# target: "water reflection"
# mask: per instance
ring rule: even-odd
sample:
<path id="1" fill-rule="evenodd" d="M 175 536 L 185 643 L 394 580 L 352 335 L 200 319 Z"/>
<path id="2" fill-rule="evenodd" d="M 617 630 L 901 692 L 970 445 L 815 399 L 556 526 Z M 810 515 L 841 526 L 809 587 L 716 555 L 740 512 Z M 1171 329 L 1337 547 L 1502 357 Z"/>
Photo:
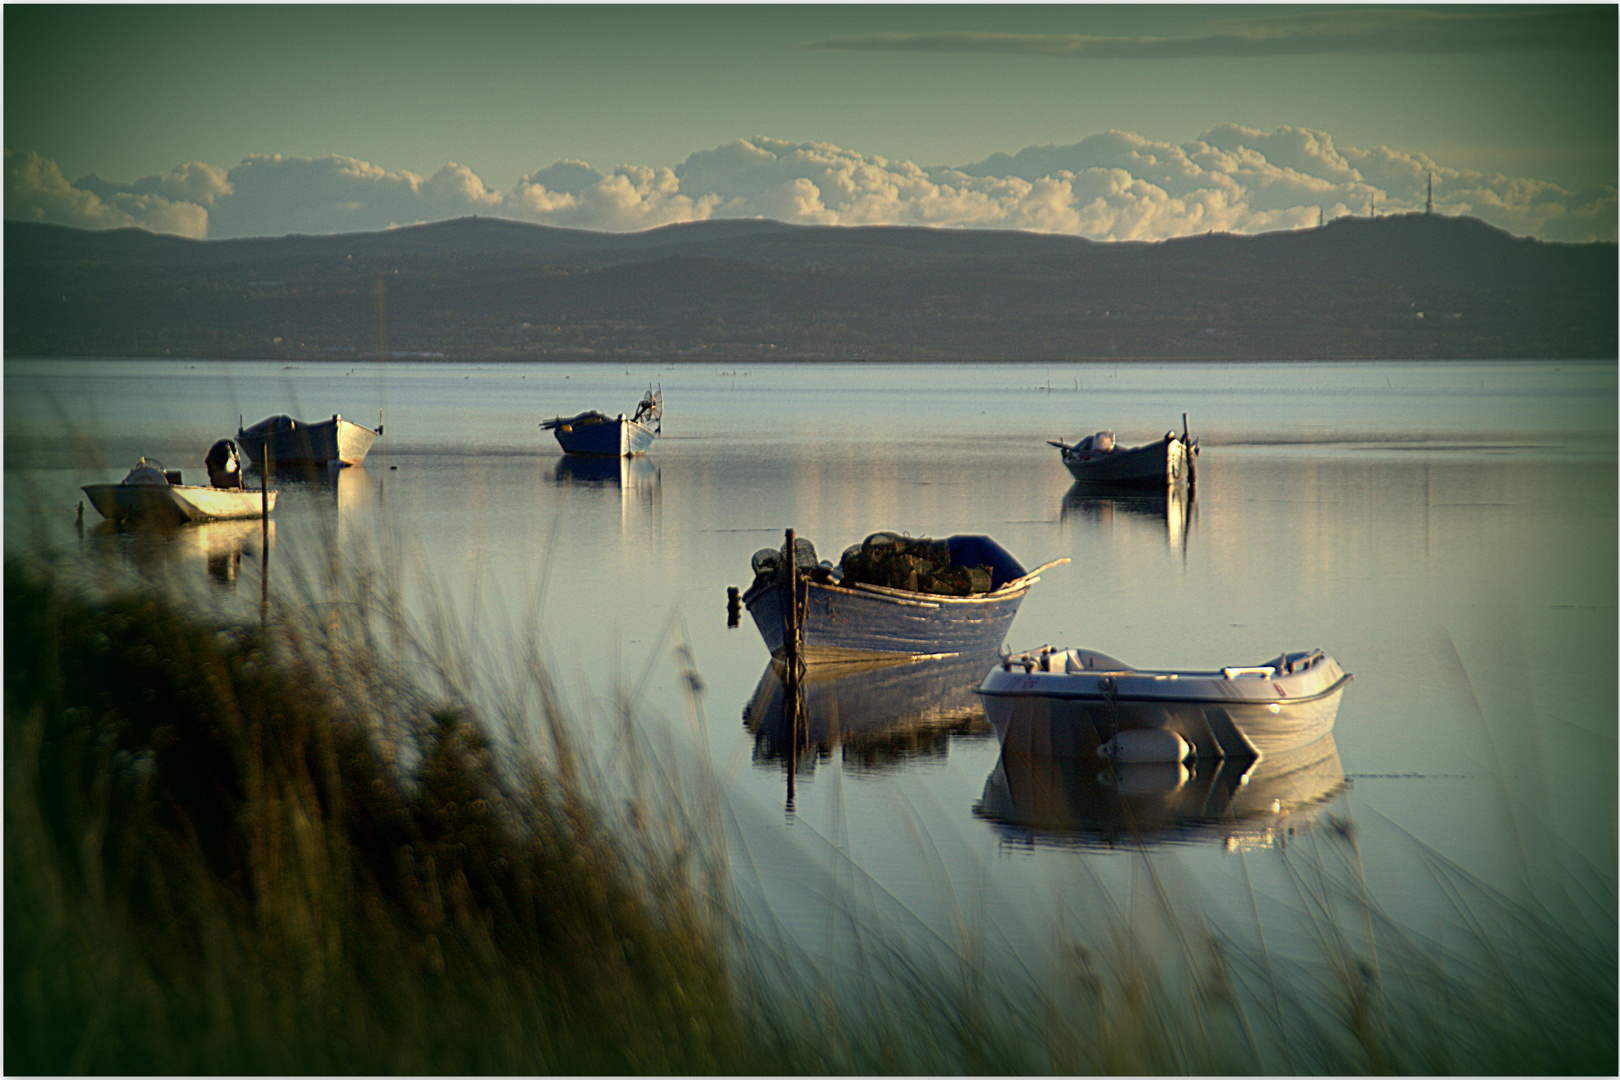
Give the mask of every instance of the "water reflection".
<path id="1" fill-rule="evenodd" d="M 661 493 L 660 469 L 645 456 L 629 457 L 587 457 L 566 455 L 558 459 L 553 476 L 554 482 L 561 488 L 584 492 L 618 493 L 621 524 L 629 523 L 633 511 L 656 512 L 659 508 Z"/>
<path id="2" fill-rule="evenodd" d="M 1192 518 L 1194 490 L 1186 484 L 1174 484 L 1161 491 L 1146 492 L 1142 490 L 1077 480 L 1063 497 L 1059 516 L 1066 523 L 1073 521 L 1112 525 L 1117 514 L 1162 521 L 1165 526 L 1168 545 L 1174 551 L 1185 553 L 1187 535 Z"/>
<path id="3" fill-rule="evenodd" d="M 993 653 L 974 653 L 934 659 L 812 666 L 790 686 L 782 661 L 769 662 L 743 715 L 746 728 L 755 738 L 753 757 L 756 764 L 785 766 L 791 779 L 842 747 L 845 766 L 870 770 L 894 767 L 921 758 L 945 756 L 951 736 L 989 734 L 989 727 L 973 688 L 998 659 Z"/>
<path id="4" fill-rule="evenodd" d="M 179 525 L 151 524 L 123 527 L 107 520 L 86 531 L 87 548 L 101 558 L 121 560 L 150 581 L 168 581 L 196 566 L 203 566 L 209 581 L 228 590 L 236 587 L 245 558 L 250 565 L 261 560 L 267 545 L 274 546 L 277 525 L 273 518 L 267 523 L 259 519 L 242 519 Z"/>
<path id="5" fill-rule="evenodd" d="M 1120 844 L 1222 842 L 1229 849 L 1282 845 L 1296 828 L 1308 827 L 1321 815 L 1328 800 L 1342 789 L 1346 781 L 1332 734 L 1306 746 L 1261 760 L 1250 767 L 1238 761 L 1201 760 L 1188 764 L 1121 765 L 1004 751 L 986 782 L 982 798 L 974 807 L 975 815 L 988 821 L 1007 842 L 1110 847 Z"/>
<path id="6" fill-rule="evenodd" d="M 660 476 L 658 468 L 646 456 L 626 457 L 565 456 L 558 459 L 554 472 L 554 481 L 560 485 L 583 485 L 616 486 L 622 489 L 654 490 L 659 486 Z"/>
<path id="7" fill-rule="evenodd" d="M 374 487 L 372 478 L 361 465 L 333 469 L 324 466 L 293 465 L 284 467 L 275 466 L 271 485 L 281 492 L 283 498 L 289 496 L 319 506 L 332 506 L 345 513 L 370 507 Z M 250 473 L 249 488 L 262 483 L 261 474 L 256 471 Z"/>

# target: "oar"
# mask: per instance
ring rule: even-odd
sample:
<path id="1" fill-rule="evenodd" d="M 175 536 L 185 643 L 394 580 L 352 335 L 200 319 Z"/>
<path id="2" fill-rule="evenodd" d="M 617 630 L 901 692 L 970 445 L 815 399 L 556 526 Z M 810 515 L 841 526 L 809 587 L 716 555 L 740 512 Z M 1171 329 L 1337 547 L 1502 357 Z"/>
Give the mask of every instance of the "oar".
<path id="1" fill-rule="evenodd" d="M 1058 565 L 1071 562 L 1070 557 L 1062 557 L 1050 561 L 1026 573 L 1020 577 L 1007 582 L 997 592 L 1012 588 L 1034 578 L 1044 571 Z"/>

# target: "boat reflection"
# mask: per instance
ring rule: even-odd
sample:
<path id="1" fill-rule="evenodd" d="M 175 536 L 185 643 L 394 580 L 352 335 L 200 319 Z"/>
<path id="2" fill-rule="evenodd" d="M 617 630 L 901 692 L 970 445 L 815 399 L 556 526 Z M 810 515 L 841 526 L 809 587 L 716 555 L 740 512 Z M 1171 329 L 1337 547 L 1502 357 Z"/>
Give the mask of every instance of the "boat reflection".
<path id="1" fill-rule="evenodd" d="M 581 492 L 618 492 L 621 525 L 627 525 L 635 514 L 658 511 L 661 492 L 659 468 L 645 456 L 625 457 L 601 457 L 566 455 L 558 459 L 552 478 L 559 487 Z"/>
<path id="2" fill-rule="evenodd" d="M 277 465 L 274 469 L 274 483 L 290 496 L 318 505 L 327 504 L 336 506 L 344 512 L 365 507 L 370 503 L 374 488 L 372 477 L 362 465 L 337 468 L 294 464 L 287 466 Z M 252 487 L 256 479 L 248 484 Z M 252 475 L 257 478 L 257 470 Z"/>
<path id="3" fill-rule="evenodd" d="M 774 659 L 767 665 L 753 696 L 743 712 L 745 726 L 755 736 L 754 761 L 762 765 L 781 763 L 792 777 L 841 748 L 846 766 L 869 771 L 887 768 L 920 758 L 945 756 L 951 736 L 990 736 L 990 729 L 973 688 L 997 659 L 996 655 L 975 653 L 917 660 L 811 666 L 796 680 L 788 680 L 784 663 Z"/>
<path id="4" fill-rule="evenodd" d="M 1188 484 L 1180 483 L 1152 492 L 1093 482 L 1076 481 L 1064 495 L 1059 516 L 1064 523 L 1083 522 L 1112 527 L 1118 514 L 1137 519 L 1152 519 L 1164 522 L 1168 544 L 1172 550 L 1185 552 L 1186 540 L 1193 513 L 1194 491 Z"/>
<path id="5" fill-rule="evenodd" d="M 612 457 L 565 455 L 558 459 L 554 472 L 554 481 L 560 485 L 615 486 L 625 489 L 649 489 L 657 487 L 660 479 L 658 467 L 646 456 Z"/>
<path id="6" fill-rule="evenodd" d="M 1332 734 L 1310 744 L 1248 766 L 1228 760 L 1200 760 L 1186 764 L 1118 765 L 1004 751 L 973 810 L 1011 844 L 1107 847 L 1175 843 L 1222 842 L 1229 851 L 1282 845 L 1296 829 L 1310 827 L 1346 782 Z"/>
<path id="7" fill-rule="evenodd" d="M 209 580 L 226 589 L 236 588 L 245 558 L 249 565 L 259 563 L 268 545 L 274 546 L 277 524 L 273 517 L 267 522 L 251 518 L 181 525 L 150 525 L 121 527 L 112 522 L 102 522 L 86 533 L 86 541 L 104 557 L 120 557 L 148 580 L 165 579 L 199 564 L 204 567 Z"/>

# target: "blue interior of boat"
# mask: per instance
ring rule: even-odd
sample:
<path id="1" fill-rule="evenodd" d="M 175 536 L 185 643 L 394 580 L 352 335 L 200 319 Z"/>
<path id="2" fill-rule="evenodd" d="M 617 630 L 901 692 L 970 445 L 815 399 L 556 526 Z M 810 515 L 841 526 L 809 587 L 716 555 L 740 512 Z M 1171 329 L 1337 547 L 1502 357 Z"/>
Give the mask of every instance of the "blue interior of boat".
<path id="1" fill-rule="evenodd" d="M 962 566 L 988 565 L 992 568 L 992 590 L 1024 575 L 1026 571 L 1020 562 L 998 543 L 987 536 L 979 535 L 955 535 L 948 538 L 952 564 Z"/>

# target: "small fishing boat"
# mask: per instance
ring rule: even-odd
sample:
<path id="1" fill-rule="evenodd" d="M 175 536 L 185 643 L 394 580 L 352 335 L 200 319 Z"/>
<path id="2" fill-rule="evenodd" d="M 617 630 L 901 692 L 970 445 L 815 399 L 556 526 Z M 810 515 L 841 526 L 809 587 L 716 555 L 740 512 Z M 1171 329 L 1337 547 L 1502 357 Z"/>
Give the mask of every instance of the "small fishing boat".
<path id="1" fill-rule="evenodd" d="M 623 413 L 614 418 L 593 409 L 566 418 L 558 417 L 542 422 L 541 427 L 553 432 L 565 454 L 616 457 L 627 457 L 645 454 L 661 431 L 662 400 L 661 386 L 656 390 L 650 388 L 640 401 L 633 415 L 627 418 Z"/>
<path id="2" fill-rule="evenodd" d="M 341 467 L 361 464 L 376 438 L 384 432 L 382 423 L 373 429 L 334 414 L 328 419 L 309 424 L 281 413 L 266 418 L 247 428 L 239 427 L 236 439 L 242 451 L 255 466 L 262 468 L 267 447 L 275 468 L 301 466 Z"/>
<path id="3" fill-rule="evenodd" d="M 818 563 L 811 541 L 793 537 L 780 549 L 763 549 L 753 556 L 754 581 L 741 597 L 772 655 L 782 657 L 793 651 L 802 662 L 842 662 L 994 651 L 999 648 L 1021 602 L 1042 571 L 1069 560 L 1063 557 L 1029 571 L 999 543 L 983 535 L 955 535 L 939 540 L 916 539 L 880 532 L 845 551 L 839 564 Z"/>
<path id="4" fill-rule="evenodd" d="M 1347 782 L 1332 733 L 1327 736 L 1260 762 L 1198 760 L 1190 763 L 1084 763 L 1066 759 L 1003 751 L 972 811 L 1009 843 L 1111 848 L 1121 844 L 1218 843 L 1231 852 L 1282 846 L 1295 832 L 1315 827 Z"/>
<path id="5" fill-rule="evenodd" d="M 1184 432 L 1179 436 L 1168 430 L 1161 440 L 1129 448 L 1117 445 L 1112 431 L 1100 431 L 1071 444 L 1061 440 L 1048 440 L 1048 444 L 1059 449 L 1061 460 L 1076 481 L 1098 484 L 1137 487 L 1163 487 L 1193 480 L 1199 442 L 1187 435 L 1184 416 Z"/>
<path id="6" fill-rule="evenodd" d="M 1005 751 L 1124 763 L 1172 763 L 1196 759 L 1256 760 L 1314 742 L 1332 729 L 1343 689 L 1352 677 L 1321 650 L 1285 653 L 1260 665 L 1224 667 L 1213 671 L 1142 671 L 1091 649 L 1045 649 L 1005 657 L 976 688 Z"/>
<path id="7" fill-rule="evenodd" d="M 229 440 L 221 440 L 210 453 L 209 467 L 212 483 L 208 486 L 184 485 L 180 470 L 167 470 L 158 462 L 142 457 L 121 482 L 85 485 L 82 489 L 96 510 L 110 522 L 175 524 L 255 517 L 274 510 L 277 493 L 242 488 L 233 446 L 230 450 L 230 467 L 216 473 L 213 460 L 221 443 L 229 445 Z"/>

